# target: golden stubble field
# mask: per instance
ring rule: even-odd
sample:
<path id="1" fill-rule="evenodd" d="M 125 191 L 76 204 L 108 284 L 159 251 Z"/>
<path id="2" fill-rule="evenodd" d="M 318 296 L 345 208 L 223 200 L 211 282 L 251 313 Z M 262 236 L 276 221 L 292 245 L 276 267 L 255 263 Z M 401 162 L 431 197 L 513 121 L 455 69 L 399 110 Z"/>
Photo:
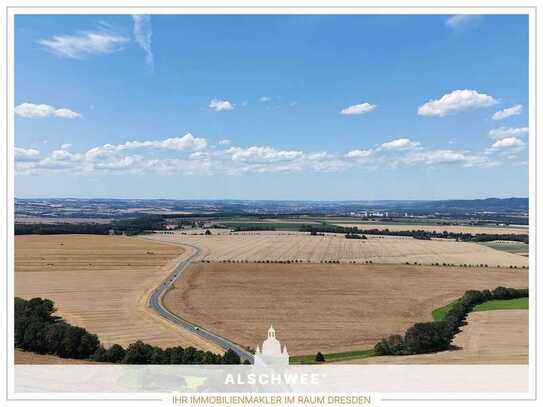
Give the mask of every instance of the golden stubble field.
<path id="1" fill-rule="evenodd" d="M 189 253 L 179 246 L 146 240 L 116 236 L 71 235 L 31 235 L 15 237 L 15 295 L 25 298 L 44 297 L 54 301 L 60 315 L 70 323 L 83 327 L 96 334 L 104 345 L 116 343 L 125 346 L 139 339 L 147 343 L 163 347 L 176 345 L 190 346 L 221 353 L 220 348 L 206 342 L 194 335 L 171 325 L 152 313 L 146 305 L 147 296 L 169 272 L 177 260 Z"/>
<path id="2" fill-rule="evenodd" d="M 187 235 L 179 233 L 165 234 L 156 233 L 148 236 L 148 238 L 161 241 L 193 244 L 203 249 L 201 259 L 214 262 L 229 261 L 296 261 L 318 263 L 325 261 L 332 261 L 364 263 L 368 261 L 375 263 L 403 263 L 408 262 L 422 264 L 444 263 L 459 265 L 475 265 L 528 267 L 528 261 L 526 257 L 492 249 L 475 243 L 459 242 L 452 240 L 419 240 L 408 237 L 386 237 L 368 236 L 368 240 L 346 239 L 343 235 L 329 234 L 322 236 L 311 236 L 307 233 L 286 232 L 250 232 L 246 233 L 201 235 Z"/>
<path id="3" fill-rule="evenodd" d="M 495 311 L 473 312 L 468 315 L 467 323 L 455 337 L 452 344 L 457 349 L 431 354 L 400 356 L 383 356 L 364 359 L 354 359 L 343 363 L 354 364 L 527 364 L 529 352 L 528 339 L 529 323 L 527 310 L 493 310 Z"/>
<path id="4" fill-rule="evenodd" d="M 276 327 L 278 339 L 286 344 L 291 355 L 368 349 L 383 337 L 393 334 L 402 334 L 412 323 L 432 320 L 431 311 L 456 299 L 469 289 L 492 289 L 498 286 L 522 288 L 528 286 L 528 271 L 524 269 L 473 268 L 391 265 L 253 264 L 195 263 L 186 270 L 180 282 L 165 297 L 165 306 L 184 318 L 242 345 L 254 348 L 262 342 L 271 323 Z"/>
<path id="5" fill-rule="evenodd" d="M 499 235 L 512 234 L 518 234 L 527 235 L 529 232 L 528 227 L 516 226 L 503 227 L 481 226 L 446 225 L 430 225 L 421 223 L 419 224 L 406 224 L 384 223 L 375 222 L 357 223 L 348 223 L 336 222 L 335 225 L 346 227 L 357 227 L 362 230 L 377 229 L 382 230 L 387 229 L 391 231 L 401 231 L 422 230 L 430 232 L 445 232 L 479 234 L 495 234 Z"/>
<path id="6" fill-rule="evenodd" d="M 15 350 L 14 359 L 15 364 L 22 365 L 56 365 L 60 364 L 75 365 L 91 365 L 100 364 L 97 362 L 93 362 L 89 360 L 62 358 L 52 355 L 43 355 L 25 351 Z"/>

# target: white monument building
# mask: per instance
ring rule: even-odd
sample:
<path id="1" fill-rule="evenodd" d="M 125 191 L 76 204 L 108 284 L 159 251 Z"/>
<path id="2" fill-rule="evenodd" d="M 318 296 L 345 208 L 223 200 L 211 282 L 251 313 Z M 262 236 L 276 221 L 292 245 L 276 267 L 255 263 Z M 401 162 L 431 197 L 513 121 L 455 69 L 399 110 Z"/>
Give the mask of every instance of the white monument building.
<path id="1" fill-rule="evenodd" d="M 281 344 L 276 338 L 275 331 L 272 325 L 269 327 L 267 339 L 262 343 L 262 351 L 258 345 L 255 354 L 254 365 L 263 367 L 266 366 L 289 366 L 289 355 L 287 351 L 286 344 L 281 351 Z"/>

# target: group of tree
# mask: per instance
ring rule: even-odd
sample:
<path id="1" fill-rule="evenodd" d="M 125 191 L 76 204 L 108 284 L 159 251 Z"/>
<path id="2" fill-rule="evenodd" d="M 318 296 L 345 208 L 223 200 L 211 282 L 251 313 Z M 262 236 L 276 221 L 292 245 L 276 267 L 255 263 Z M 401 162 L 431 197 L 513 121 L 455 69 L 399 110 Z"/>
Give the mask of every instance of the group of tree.
<path id="1" fill-rule="evenodd" d="M 217 354 L 207 351 L 207 352 L 191 347 L 184 348 L 180 346 L 170 347 L 165 349 L 147 344 L 141 341 L 138 341 L 128 346 L 125 350 L 122 346 L 115 344 L 108 348 L 100 346 L 90 358 L 92 360 L 98 362 L 129 364 L 240 364 L 240 358 L 235 352 L 229 349 L 224 355 Z"/>
<path id="2" fill-rule="evenodd" d="M 31 224 L 15 223 L 15 235 L 42 234 L 40 235 L 57 234 L 84 234 L 107 235 L 112 227 L 106 224 L 90 223 L 81 223 L 77 224 L 71 223 L 49 224 L 39 223 Z"/>
<path id="3" fill-rule="evenodd" d="M 179 346 L 164 349 L 138 341 L 129 345 L 126 349 L 116 343 L 108 348 L 101 345 L 97 336 L 80 327 L 71 325 L 54 315 L 56 310 L 52 301 L 48 299 L 36 298 L 26 300 L 15 297 L 15 347 L 27 351 L 43 354 L 52 354 L 62 358 L 85 359 L 101 362 L 127 364 L 240 364 L 240 357 L 232 350 L 226 351 L 223 355 L 199 350 L 193 347 L 184 348 Z"/>
<path id="4" fill-rule="evenodd" d="M 232 232 L 240 232 L 261 231 L 274 231 L 277 229 L 276 228 L 272 226 L 262 225 L 236 225 L 232 230 Z"/>
<path id="5" fill-rule="evenodd" d="M 380 341 L 375 345 L 374 350 L 377 355 L 404 355 L 428 353 L 446 350 L 448 349 L 454 337 L 464 323 L 467 315 L 477 305 L 492 300 L 499 300 L 528 297 L 528 289 L 517 289 L 511 288 L 499 287 L 491 291 L 489 290 L 470 290 L 465 292 L 463 296 L 454 303 L 442 320 L 429 322 L 417 323 L 407 329 L 404 336 L 398 335 L 394 335 Z"/>
<path id="6" fill-rule="evenodd" d="M 165 228 L 165 219 L 159 215 L 146 215 L 130 219 L 116 220 L 106 224 L 100 223 L 52 223 L 48 224 L 40 223 L 31 223 L 27 224 L 19 223 L 15 223 L 15 235 L 36 234 L 89 234 L 106 235 L 111 233 L 116 234 L 136 235 L 151 230 L 161 230 Z"/>
<path id="7" fill-rule="evenodd" d="M 90 333 L 82 328 L 70 325 L 53 315 L 56 310 L 52 301 L 47 299 L 35 298 L 28 301 L 20 298 L 15 298 L 15 347 L 28 351 L 44 354 L 52 354 L 64 358 L 87 359 L 96 352 L 99 346 L 99 341 L 96 335 Z"/>

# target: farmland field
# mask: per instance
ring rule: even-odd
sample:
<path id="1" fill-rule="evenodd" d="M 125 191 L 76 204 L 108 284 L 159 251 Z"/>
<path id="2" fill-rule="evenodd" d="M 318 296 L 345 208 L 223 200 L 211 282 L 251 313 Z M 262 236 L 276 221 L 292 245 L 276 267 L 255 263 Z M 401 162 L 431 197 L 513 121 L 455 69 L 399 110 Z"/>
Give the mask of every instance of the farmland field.
<path id="1" fill-rule="evenodd" d="M 97 364 L 97 362 L 93 362 L 88 360 L 74 359 L 67 359 L 52 355 L 44 355 L 38 354 L 31 352 L 27 352 L 15 349 L 15 363 L 20 365 L 24 364 L 33 365 L 42 364 L 46 365 L 59 364 L 69 364 L 71 365 L 76 364 L 80 365 L 93 364 Z"/>
<path id="2" fill-rule="evenodd" d="M 147 236 L 148 238 L 163 241 L 193 244 L 203 249 L 202 259 L 215 262 L 228 261 L 291 261 L 318 263 L 328 261 L 353 262 L 362 263 L 369 261 L 376 263 L 403 263 L 407 262 L 423 264 L 442 263 L 461 265 L 515 266 L 519 267 L 528 266 L 528 259 L 522 256 L 497 250 L 473 243 L 448 240 L 419 240 L 408 237 L 391 237 L 369 236 L 366 240 L 348 239 L 338 234 L 327 234 L 323 236 L 311 236 L 307 233 L 287 232 L 244 232 L 240 233 L 203 236 L 205 235 L 163 234 L 158 233 Z"/>
<path id="3" fill-rule="evenodd" d="M 360 359 L 355 359 L 345 362 L 355 364 L 481 364 L 485 363 L 492 364 L 528 364 L 528 310 L 516 310 L 497 310 L 481 312 L 473 312 L 468 315 L 467 323 L 454 338 L 453 344 L 457 349 L 431 354 L 400 356 L 383 356 Z"/>
<path id="4" fill-rule="evenodd" d="M 528 309 L 529 305 L 528 297 L 524 297 L 522 298 L 511 299 L 503 300 L 494 300 L 488 301 L 484 303 L 476 305 L 473 310 L 474 312 L 481 311 L 501 310 L 508 309 Z"/>
<path id="5" fill-rule="evenodd" d="M 173 345 L 192 346 L 217 352 L 221 349 L 185 331 L 167 324 L 153 314 L 146 306 L 146 297 L 169 272 L 176 260 L 188 254 L 179 246 L 119 236 L 67 235 L 28 235 L 15 237 L 15 295 L 23 298 L 42 297 L 54 300 L 59 315 L 72 324 L 83 327 L 98 335 L 102 343 L 109 345 L 116 343 L 125 346 L 139 339 L 150 344 L 164 347 Z"/>
<path id="6" fill-rule="evenodd" d="M 432 320 L 432 310 L 457 298 L 469 289 L 491 289 L 501 285 L 520 288 L 528 286 L 528 273 L 525 269 L 437 267 L 405 265 L 255 264 L 196 263 L 189 267 L 174 289 L 166 293 L 165 306 L 186 319 L 244 346 L 254 347 L 262 341 L 271 322 L 277 330 L 277 337 L 288 347 L 290 355 L 303 355 L 318 352 L 338 352 L 368 349 L 384 336 L 401 333 L 415 322 Z"/>
<path id="7" fill-rule="evenodd" d="M 387 229 L 391 231 L 422 230 L 430 232 L 444 232 L 480 234 L 519 234 L 528 235 L 528 228 L 519 226 L 515 227 L 472 226 L 454 225 L 434 225 L 426 223 L 404 223 L 406 224 L 396 223 L 370 222 L 360 223 L 349 223 L 337 222 L 335 225 L 347 227 L 357 227 L 360 229 L 378 229 L 382 230 Z"/>
<path id="8" fill-rule="evenodd" d="M 529 245 L 522 242 L 512 241 L 494 240 L 496 241 L 482 242 L 478 243 L 493 249 L 507 252 L 520 255 L 528 256 Z"/>

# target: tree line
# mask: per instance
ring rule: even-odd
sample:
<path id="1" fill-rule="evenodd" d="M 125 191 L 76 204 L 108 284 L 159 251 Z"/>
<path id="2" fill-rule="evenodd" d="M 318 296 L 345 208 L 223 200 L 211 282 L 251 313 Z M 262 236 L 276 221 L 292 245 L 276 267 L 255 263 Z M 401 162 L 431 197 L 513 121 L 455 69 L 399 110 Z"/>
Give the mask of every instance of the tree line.
<path id="1" fill-rule="evenodd" d="M 428 353 L 446 350 L 448 349 L 454 337 L 464 323 L 467 314 L 477 305 L 492 300 L 501 300 L 528 297 L 528 289 L 519 289 L 500 287 L 493 290 L 467 290 L 462 297 L 455 302 L 442 320 L 429 322 L 416 323 L 407 330 L 404 336 L 398 335 L 393 335 L 378 342 L 374 348 L 376 355 L 406 355 Z"/>
<path id="2" fill-rule="evenodd" d="M 239 232 L 260 231 L 274 231 L 277 229 L 276 228 L 272 226 L 262 225 L 236 225 L 232 230 L 232 232 Z"/>
<path id="3" fill-rule="evenodd" d="M 116 343 L 108 348 L 101 345 L 97 336 L 80 327 L 71 325 L 54 315 L 56 311 L 53 301 L 48 299 L 34 298 L 27 300 L 15 297 L 15 347 L 27 351 L 43 354 L 51 354 L 63 358 L 82 359 L 103 362 L 125 364 L 241 364 L 239 356 L 231 350 L 226 351 L 223 355 L 188 347 L 175 346 L 164 349 L 138 341 L 129 345 L 126 349 Z"/>
<path id="4" fill-rule="evenodd" d="M 152 215 L 148 216 L 142 216 L 134 219 L 118 220 L 107 224 L 91 223 L 60 223 L 54 224 L 32 223 L 33 224 L 19 223 L 15 223 L 15 235 L 38 234 L 84 234 L 107 235 L 111 231 L 116 234 L 136 235 L 151 230 L 163 230 L 165 222 L 162 216 Z"/>
<path id="5" fill-rule="evenodd" d="M 478 234 L 449 232 L 445 231 L 441 232 L 424 230 L 415 230 L 393 231 L 386 229 L 360 229 L 356 226 L 352 227 L 347 227 L 335 225 L 302 225 L 299 230 L 303 232 L 308 232 L 313 235 L 320 233 L 336 233 L 350 235 L 362 234 L 365 235 L 383 235 L 407 237 L 412 237 L 421 240 L 430 240 L 433 238 L 450 239 L 454 239 L 458 241 L 465 241 L 482 242 L 498 240 L 518 241 L 529 244 L 529 236 L 522 234 L 490 234 L 486 233 Z"/>

